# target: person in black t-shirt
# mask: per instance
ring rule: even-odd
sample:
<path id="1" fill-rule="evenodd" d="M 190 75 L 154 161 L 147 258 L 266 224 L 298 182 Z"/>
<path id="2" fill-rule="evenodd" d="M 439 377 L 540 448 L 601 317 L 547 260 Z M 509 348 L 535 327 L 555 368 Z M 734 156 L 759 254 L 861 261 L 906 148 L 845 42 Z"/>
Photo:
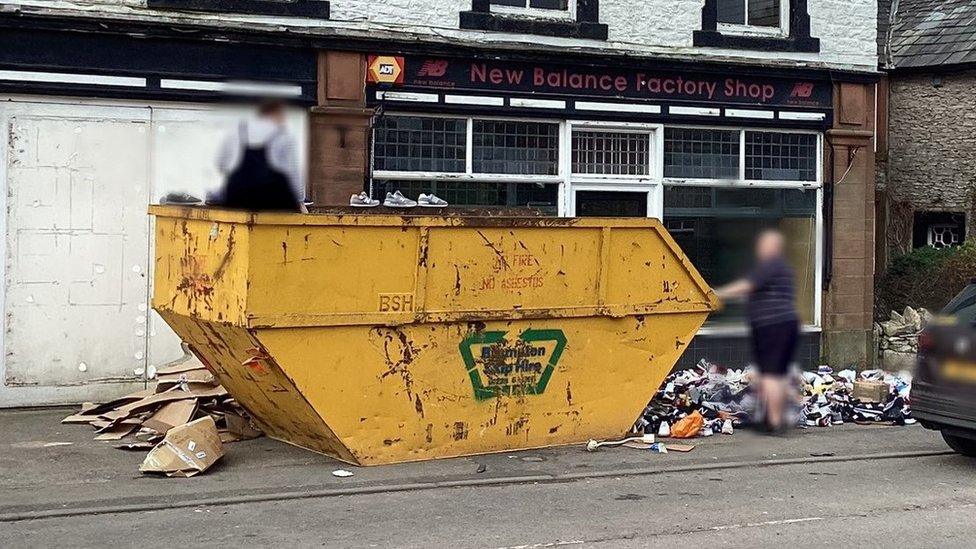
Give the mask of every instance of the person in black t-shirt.
<path id="1" fill-rule="evenodd" d="M 799 318 L 795 306 L 794 274 L 785 257 L 785 238 L 779 231 L 770 229 L 762 232 L 756 240 L 756 264 L 752 272 L 746 277 L 716 290 L 718 297 L 723 300 L 745 297 L 747 301 L 747 314 L 751 335 L 754 359 L 761 376 L 761 395 L 766 409 L 766 425 L 770 431 L 781 432 L 785 427 L 785 412 L 788 368 L 794 357 L 799 334 Z"/>

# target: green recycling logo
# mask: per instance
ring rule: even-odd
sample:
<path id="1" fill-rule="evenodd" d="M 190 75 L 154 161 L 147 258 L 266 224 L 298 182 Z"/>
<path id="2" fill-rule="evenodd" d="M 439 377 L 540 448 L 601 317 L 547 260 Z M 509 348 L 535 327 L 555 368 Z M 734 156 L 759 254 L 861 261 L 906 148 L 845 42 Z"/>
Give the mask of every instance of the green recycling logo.
<path id="1" fill-rule="evenodd" d="M 474 332 L 460 342 L 459 349 L 477 400 L 485 400 L 505 395 L 530 394 L 543 394 L 566 345 L 566 337 L 561 329 L 527 329 L 513 341 L 506 339 L 507 331 Z"/>

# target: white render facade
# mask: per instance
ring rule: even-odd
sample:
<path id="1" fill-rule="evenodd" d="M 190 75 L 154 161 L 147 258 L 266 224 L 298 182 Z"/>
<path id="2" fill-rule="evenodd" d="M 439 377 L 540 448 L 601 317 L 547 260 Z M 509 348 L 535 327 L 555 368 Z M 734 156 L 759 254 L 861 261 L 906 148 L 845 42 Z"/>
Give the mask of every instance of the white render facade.
<path id="1" fill-rule="evenodd" d="M 27 13 L 59 13 L 76 16 L 120 18 L 154 18 L 169 21 L 196 21 L 227 26 L 279 26 L 310 33 L 360 37 L 369 36 L 400 35 L 431 42 L 446 42 L 482 47 L 576 48 L 625 55 L 663 55 L 714 60 L 756 61 L 870 71 L 877 70 L 877 0 L 806 0 L 812 36 L 820 40 L 820 53 L 767 52 L 695 47 L 693 33 L 702 28 L 702 10 L 705 0 L 601 0 L 599 4 L 599 22 L 608 26 L 608 40 L 592 40 L 459 29 L 459 13 L 471 9 L 472 0 L 330 0 L 331 15 L 328 20 L 306 18 L 181 12 L 147 9 L 147 0 L 0 0 L 5 9 L 19 9 Z"/>
<path id="2" fill-rule="evenodd" d="M 836 255 L 830 246 L 826 184 L 837 167 L 828 164 L 829 132 L 839 125 L 857 127 L 863 142 L 873 118 L 872 80 L 877 72 L 874 0 L 366 0 L 296 1 L 294 5 L 319 10 L 328 3 L 327 17 L 259 13 L 273 0 L 250 0 L 251 14 L 222 8 L 226 0 L 0 0 L 0 179 L 5 187 L 0 210 L 6 234 L 2 242 L 4 291 L 0 299 L 6 325 L 0 337 L 0 407 L 99 401 L 145 385 L 155 369 L 183 356 L 176 338 L 150 308 L 153 228 L 145 207 L 173 190 L 200 195 L 221 183 L 213 164 L 219 137 L 245 114 L 241 82 L 296 103 L 290 127 L 309 147 L 310 193 L 322 205 L 363 190 L 451 188 L 455 197 L 508 191 L 508 201 L 489 206 L 524 206 L 515 195 L 529 189 L 527 201 L 546 202 L 550 215 L 573 216 L 625 205 L 629 214 L 661 218 L 705 273 L 731 271 L 726 265 L 694 258 L 711 254 L 714 247 L 746 246 L 710 236 L 766 216 L 797 238 L 806 363 L 821 356 L 821 331 L 838 330 L 856 362 L 871 320 L 842 308 L 853 302 L 846 275 L 828 291 L 825 265 L 834 253 L 839 268 L 867 271 L 871 258 Z M 626 93 L 574 94 L 568 79 L 543 91 L 490 85 L 495 66 L 500 70 L 578 71 L 580 82 L 632 86 Z M 360 165 L 336 165 L 324 133 L 335 104 L 343 133 L 350 127 L 343 110 L 356 109 L 369 143 Z M 444 57 L 454 64 L 483 63 L 481 88 L 452 90 L 422 83 L 420 63 Z M 740 362 L 743 328 L 717 321 L 706 327 L 691 349 L 723 362 Z M 502 146 L 479 149 L 479 138 L 526 131 L 546 142 L 547 161 L 528 171 L 524 159 Z M 645 69 L 692 79 L 707 98 L 638 97 Z M 360 71 L 373 54 L 405 56 L 413 78 L 403 88 L 381 86 Z M 408 133 L 427 146 L 425 131 L 462 141 L 432 169 L 422 157 L 396 149 Z M 743 80 L 742 97 L 722 103 L 713 97 L 726 82 Z M 755 6 L 778 9 L 754 25 L 747 14 Z M 336 69 L 335 52 L 360 59 Z M 498 162 L 481 162 L 483 154 L 515 155 Z M 658 85 L 681 87 L 681 80 L 662 78 Z M 732 23 L 742 2 L 743 24 Z M 834 77 L 859 83 L 844 87 Z"/>

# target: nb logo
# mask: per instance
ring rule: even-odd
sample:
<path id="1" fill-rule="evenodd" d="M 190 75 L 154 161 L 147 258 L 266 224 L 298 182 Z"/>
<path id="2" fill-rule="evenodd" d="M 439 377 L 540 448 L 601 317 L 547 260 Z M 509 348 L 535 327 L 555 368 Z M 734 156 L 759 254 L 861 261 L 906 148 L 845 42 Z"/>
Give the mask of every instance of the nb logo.
<path id="1" fill-rule="evenodd" d="M 421 67 L 417 76 L 441 77 L 445 75 L 448 65 L 448 61 L 444 60 L 426 60 Z"/>
<path id="2" fill-rule="evenodd" d="M 794 87 L 790 97 L 801 98 L 809 98 L 812 96 L 814 89 L 814 83 L 797 83 Z"/>

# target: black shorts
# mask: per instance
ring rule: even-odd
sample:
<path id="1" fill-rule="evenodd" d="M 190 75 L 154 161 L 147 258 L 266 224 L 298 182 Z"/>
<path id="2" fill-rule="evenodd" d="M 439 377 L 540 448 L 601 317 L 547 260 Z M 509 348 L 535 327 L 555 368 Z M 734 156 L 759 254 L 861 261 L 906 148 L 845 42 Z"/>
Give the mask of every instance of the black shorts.
<path id="1" fill-rule="evenodd" d="M 799 326 L 797 321 L 790 321 L 766 326 L 752 327 L 752 339 L 753 353 L 756 365 L 761 374 L 783 376 L 787 374 L 790 364 L 794 357 L 797 345 L 799 333 Z"/>

